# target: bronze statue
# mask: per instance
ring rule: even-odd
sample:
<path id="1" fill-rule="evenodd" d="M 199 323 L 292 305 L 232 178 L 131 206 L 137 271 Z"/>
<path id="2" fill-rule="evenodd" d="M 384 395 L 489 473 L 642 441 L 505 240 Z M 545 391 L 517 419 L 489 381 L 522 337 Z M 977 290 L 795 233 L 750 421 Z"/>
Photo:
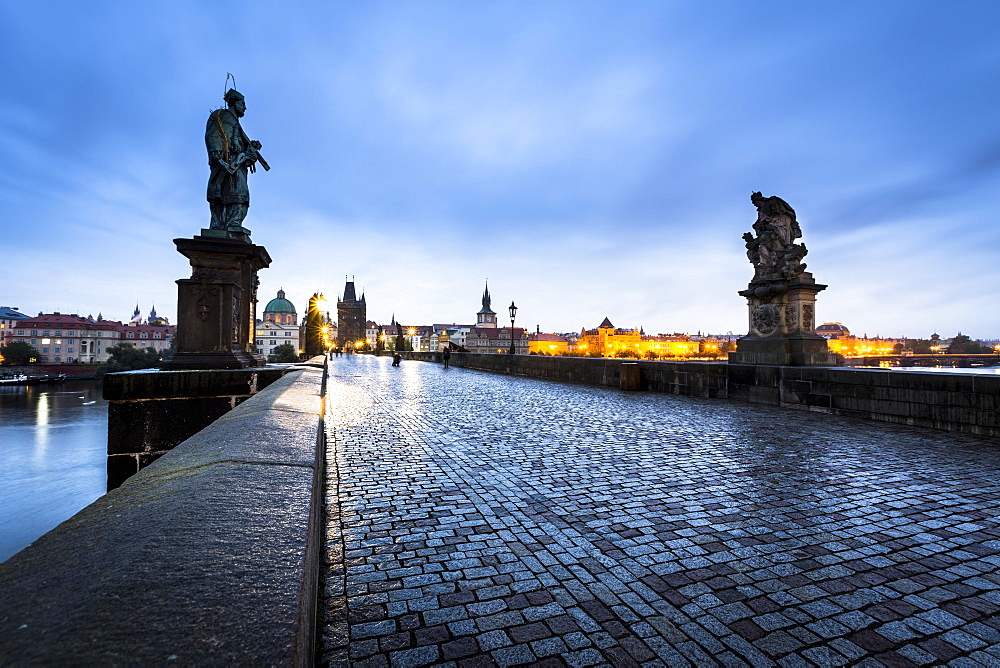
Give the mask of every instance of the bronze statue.
<path id="1" fill-rule="evenodd" d="M 223 96 L 228 108 L 213 111 L 207 122 L 205 138 L 211 172 L 207 189 L 207 198 L 210 205 L 211 217 L 210 229 L 226 231 L 231 237 L 247 237 L 251 232 L 242 225 L 247 214 L 250 200 L 247 178 L 248 172 L 255 173 L 257 162 L 267 171 L 270 167 L 259 153 L 261 142 L 250 140 L 240 125 L 240 118 L 244 116 L 246 109 L 244 96 L 231 87 Z"/>
<path id="2" fill-rule="evenodd" d="M 756 237 L 750 233 L 746 233 L 742 236 L 746 244 L 748 258 L 754 266 L 755 270 L 754 280 L 792 279 L 802 274 L 807 267 L 801 261 L 807 253 L 806 245 L 794 243 L 802 234 L 793 209 L 783 200 L 776 196 L 764 198 L 760 192 L 756 192 L 751 195 L 751 200 L 758 210 L 758 216 L 753 226 Z"/>

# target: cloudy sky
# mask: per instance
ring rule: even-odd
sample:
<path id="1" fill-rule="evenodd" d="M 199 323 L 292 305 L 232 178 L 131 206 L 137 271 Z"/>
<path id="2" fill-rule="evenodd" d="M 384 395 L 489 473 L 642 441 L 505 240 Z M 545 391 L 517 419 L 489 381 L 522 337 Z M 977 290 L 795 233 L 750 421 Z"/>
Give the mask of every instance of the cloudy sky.
<path id="1" fill-rule="evenodd" d="M 394 312 L 403 323 L 472 322 L 487 278 L 498 314 L 514 299 L 520 324 L 560 332 L 595 326 L 607 315 L 616 326 L 656 332 L 746 332 L 746 306 L 737 293 L 753 275 L 740 237 L 756 219 L 750 192 L 781 196 L 797 210 L 815 280 L 830 285 L 817 302 L 818 321 L 841 321 L 857 333 L 926 337 L 932 332 L 1000 338 L 1000 187 L 1000 2 L 958 2 L 525 2 L 429 2 L 0 3 L 0 302 L 29 314 L 58 310 L 127 320 L 136 304 L 174 316 L 177 280 L 190 272 L 170 240 L 193 235 L 208 224 L 204 127 L 209 111 L 220 106 L 227 71 L 233 73 L 249 107 L 242 124 L 273 168 L 251 176 L 252 205 L 246 224 L 274 260 L 261 274 L 262 305 L 282 286 L 301 312 L 313 290 L 335 298 L 350 274 L 366 292 L 370 318 L 386 322 Z"/>

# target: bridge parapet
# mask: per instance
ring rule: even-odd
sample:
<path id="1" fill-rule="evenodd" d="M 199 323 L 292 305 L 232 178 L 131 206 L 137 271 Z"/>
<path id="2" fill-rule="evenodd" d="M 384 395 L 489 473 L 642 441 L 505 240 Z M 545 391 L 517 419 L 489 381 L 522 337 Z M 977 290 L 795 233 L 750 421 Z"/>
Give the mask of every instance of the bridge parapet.
<path id="1" fill-rule="evenodd" d="M 142 370 L 110 374 L 104 377 L 103 395 L 109 402 L 108 433 L 108 489 L 113 489 L 166 452 L 212 423 L 241 403 L 280 378 L 293 367 L 285 365 L 233 370 L 190 370 L 176 371 Z"/>
<path id="2" fill-rule="evenodd" d="M 0 566 L 0 664 L 92 664 L 265 665 L 312 664 L 321 523 L 323 371 L 309 368 L 294 370 L 251 397 Z"/>
<path id="3" fill-rule="evenodd" d="M 720 362 L 652 361 L 522 355 L 453 353 L 450 362 L 454 367 L 621 388 L 621 366 L 626 363 L 639 366 L 639 390 L 775 405 L 792 409 L 813 411 L 1000 438 L 1000 375 L 947 373 L 893 369 L 755 365 Z M 403 358 L 441 362 L 441 353 L 402 353 Z"/>

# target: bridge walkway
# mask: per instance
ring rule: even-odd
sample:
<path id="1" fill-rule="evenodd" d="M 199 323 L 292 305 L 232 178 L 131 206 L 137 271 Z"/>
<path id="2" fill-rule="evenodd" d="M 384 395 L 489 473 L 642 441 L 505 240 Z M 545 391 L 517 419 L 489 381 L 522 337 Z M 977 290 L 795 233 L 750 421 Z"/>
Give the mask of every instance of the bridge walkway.
<path id="1" fill-rule="evenodd" d="M 395 369 L 385 357 L 349 356 L 331 360 L 328 397 L 328 514 L 322 633 L 323 659 L 334 665 L 410 666 L 563 665 L 999 665 L 1000 659 L 1000 458 L 995 440 L 746 404 L 555 383 L 405 361 Z"/>

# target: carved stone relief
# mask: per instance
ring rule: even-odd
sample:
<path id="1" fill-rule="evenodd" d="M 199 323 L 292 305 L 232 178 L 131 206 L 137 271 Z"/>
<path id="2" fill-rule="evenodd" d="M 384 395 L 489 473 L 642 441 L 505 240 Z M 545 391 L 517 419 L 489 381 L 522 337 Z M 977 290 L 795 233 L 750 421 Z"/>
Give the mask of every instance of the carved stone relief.
<path id="1" fill-rule="evenodd" d="M 755 329 L 763 335 L 768 335 L 774 332 L 778 324 L 778 314 L 777 309 L 774 305 L 764 304 L 755 307 L 753 313 L 753 325 Z"/>
<path id="2" fill-rule="evenodd" d="M 232 302 L 232 321 L 233 341 L 238 343 L 240 333 L 239 329 L 240 313 L 241 310 L 238 298 L 233 295 Z"/>
<path id="3" fill-rule="evenodd" d="M 798 328 L 797 310 L 795 304 L 787 304 L 785 307 L 785 326 L 788 331 L 792 331 Z"/>
<path id="4" fill-rule="evenodd" d="M 813 330 L 813 320 L 814 304 L 804 304 L 802 308 L 802 326 L 805 331 L 811 333 Z"/>
<path id="5" fill-rule="evenodd" d="M 220 280 L 220 275 L 218 271 L 208 268 L 198 268 L 192 274 L 192 279 L 200 281 L 199 285 L 192 285 L 191 290 L 192 294 L 195 298 L 195 302 L 197 306 L 196 316 L 203 321 L 207 320 L 212 309 L 212 305 L 219 293 L 219 286 L 213 282 Z"/>

